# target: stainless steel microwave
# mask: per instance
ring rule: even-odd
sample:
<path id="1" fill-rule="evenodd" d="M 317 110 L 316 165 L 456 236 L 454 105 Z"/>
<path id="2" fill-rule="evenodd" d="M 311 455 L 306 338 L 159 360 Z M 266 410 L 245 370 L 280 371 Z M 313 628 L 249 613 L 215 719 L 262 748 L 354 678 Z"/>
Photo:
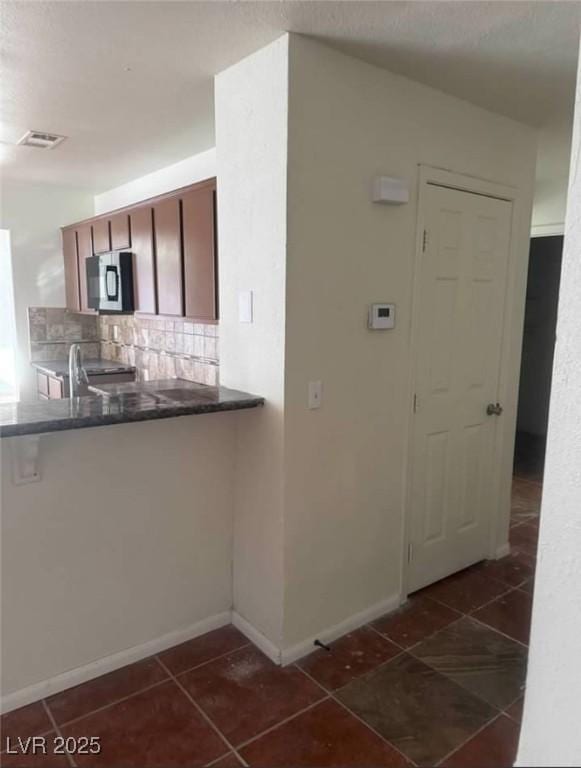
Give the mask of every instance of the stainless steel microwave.
<path id="1" fill-rule="evenodd" d="M 117 251 L 95 255 L 86 259 L 86 267 L 88 306 L 102 313 L 125 313 L 134 311 L 133 264 L 133 253 L 124 251 Z"/>

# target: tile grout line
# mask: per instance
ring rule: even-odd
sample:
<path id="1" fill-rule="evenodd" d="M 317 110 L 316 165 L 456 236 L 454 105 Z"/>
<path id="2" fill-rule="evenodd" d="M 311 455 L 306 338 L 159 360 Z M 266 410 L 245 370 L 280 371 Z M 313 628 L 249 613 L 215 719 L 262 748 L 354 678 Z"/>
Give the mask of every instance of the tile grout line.
<path id="1" fill-rule="evenodd" d="M 507 596 L 510 592 L 514 591 L 515 587 L 511 585 L 507 585 L 505 582 L 501 582 L 507 587 L 505 591 L 499 594 L 495 597 L 487 601 L 481 605 L 472 609 L 471 612 L 464 614 L 471 617 L 478 611 L 490 605 L 495 602 L 495 601 Z"/>
<path id="2" fill-rule="evenodd" d="M 419 641 L 404 651 L 408 653 L 415 659 L 423 663 L 435 672 L 441 675 L 451 682 L 497 710 L 497 714 L 501 714 L 505 713 L 505 709 L 492 704 L 488 701 L 469 689 L 461 685 L 446 673 L 432 665 L 427 659 L 418 657 L 413 653 L 413 649 L 438 633 L 452 626 L 461 620 L 466 618 L 471 619 L 480 625 L 487 629 L 497 633 L 507 639 L 520 645 L 526 650 L 528 659 L 529 646 L 523 643 L 490 626 L 469 614 L 463 614 L 460 618 L 456 619 L 440 629 Z M 507 707 L 511 706 L 523 695 L 522 691 Z"/>
<path id="3" fill-rule="evenodd" d="M 405 650 L 409 653 L 412 654 L 414 648 L 431 638 L 435 635 L 452 626 L 456 624 L 468 616 L 465 614 L 461 614 L 459 617 L 454 619 L 450 622 L 444 626 L 438 629 L 414 643 Z M 415 654 L 413 658 L 417 658 Z"/>
<path id="4" fill-rule="evenodd" d="M 543 480 L 534 480 L 517 474 L 513 474 L 513 478 L 517 478 L 518 480 L 526 482 L 526 483 L 541 487 L 542 489 L 543 484 Z"/>
<path id="5" fill-rule="evenodd" d="M 460 616 L 462 617 L 470 615 L 464 611 L 459 609 L 455 607 L 454 608 L 448 604 L 437 598 L 430 595 L 426 597 L 439 605 L 444 607 L 449 610 L 454 610 L 462 615 Z M 437 583 L 439 582 L 434 582 Z"/>
<path id="6" fill-rule="evenodd" d="M 336 697 L 336 692 L 346 687 L 352 682 L 359 680 L 366 676 L 372 674 L 401 656 L 407 653 L 404 648 L 398 654 L 380 664 L 368 672 L 355 678 L 339 688 L 331 690 L 327 689 L 307 672 L 305 670 L 301 670 L 308 678 L 323 689 L 327 693 L 329 698 L 337 704 L 350 715 L 356 719 L 385 743 L 405 758 L 405 760 L 412 766 L 417 765 L 396 746 L 345 705 L 341 700 Z"/>
<path id="7" fill-rule="evenodd" d="M 317 683 L 324 695 L 319 699 L 277 723 L 271 726 L 245 741 L 240 743 L 237 747 L 237 749 L 242 749 L 272 732 L 276 730 L 280 727 L 292 721 L 305 713 L 332 698 L 330 694 Z M 248 765 L 245 761 L 243 765 L 247 766 Z"/>
<path id="8" fill-rule="evenodd" d="M 238 754 L 238 750 L 242 749 L 297 718 L 312 709 L 327 701 L 332 700 L 381 739 L 385 743 L 405 758 L 411 766 L 416 766 L 411 759 L 354 713 L 339 700 L 335 696 L 333 691 L 326 688 L 307 672 L 301 668 L 295 663 L 288 668 L 295 668 L 303 674 L 321 690 L 322 697 L 284 719 L 237 745 L 237 747 L 232 749 L 241 760 L 244 759 Z M 391 662 L 406 652 L 403 648 L 399 653 L 376 667 L 370 673 Z M 207 765 L 212 766 L 224 757 L 224 755 Z M 245 767 L 248 764 L 244 762 Z"/>
<path id="9" fill-rule="evenodd" d="M 443 678 L 449 683 L 483 703 L 495 711 L 494 718 L 505 711 L 500 707 L 483 698 L 480 694 L 463 685 L 452 677 L 449 673 L 435 666 L 426 658 L 419 657 L 410 650 L 410 656 L 415 660 L 427 667 L 438 676 Z"/>
<path id="10" fill-rule="evenodd" d="M 531 520 L 527 519 L 528 520 L 522 520 L 509 527 L 511 532 L 518 528 L 528 526 L 526 527 L 531 527 L 531 525 L 534 527 Z M 516 547 L 520 546 L 517 543 Z"/>
<path id="11" fill-rule="evenodd" d="M 457 686 L 496 710 L 495 718 L 502 714 L 506 714 L 506 708 L 510 707 L 523 696 L 522 691 L 505 709 L 492 704 L 488 701 L 469 689 L 464 687 L 445 672 L 432 665 L 427 659 L 418 657 L 413 653 L 413 649 L 440 632 L 445 630 L 464 619 L 468 618 L 473 620 L 480 625 L 524 647 L 527 652 L 527 660 L 528 658 L 528 646 L 517 640 L 475 618 L 469 614 L 462 614 L 459 618 L 455 619 L 450 623 L 421 639 L 403 651 L 411 656 L 415 659 L 423 663 L 435 672 Z"/>
<path id="12" fill-rule="evenodd" d="M 418 645 L 431 638 L 436 634 L 454 625 L 464 618 L 468 618 L 472 619 L 486 628 L 496 632 L 508 639 L 518 643 L 528 649 L 528 645 L 510 636 L 498 629 L 475 617 L 473 613 L 466 613 L 450 606 L 440 601 L 435 598 L 429 597 L 427 598 L 450 610 L 455 610 L 460 615 L 445 625 L 435 630 L 406 648 L 400 646 L 402 651 L 411 653 L 412 649 L 416 648 Z M 508 585 L 503 582 L 507 588 L 506 592 L 501 593 L 494 598 L 473 610 L 475 612 L 516 590 L 529 594 L 520 588 L 531 577 L 527 577 L 522 583 L 517 586 Z M 388 635 L 384 635 L 373 627 L 370 628 L 398 646 Z"/>
<path id="13" fill-rule="evenodd" d="M 64 741 L 64 738 L 59 726 L 58 726 L 54 717 L 45 699 L 42 699 L 42 704 L 48 717 L 54 728 L 58 736 Z M 76 768 L 76 763 L 72 755 L 67 751 L 65 751 L 66 756 L 69 764 L 72 768 Z"/>
<path id="14" fill-rule="evenodd" d="M 218 765 L 221 761 L 230 756 L 234 752 L 228 752 L 224 755 L 222 755 L 214 760 L 208 763 L 204 764 L 203 768 L 211 768 L 214 766 Z M 245 762 L 244 765 L 247 768 L 249 768 Z M 240 757 L 236 754 L 237 758 Z M 239 765 L 242 768 L 242 764 Z"/>
<path id="15" fill-rule="evenodd" d="M 525 691 L 524 689 L 518 697 L 501 712 L 511 720 L 518 725 L 520 731 L 522 724 L 522 720 L 518 720 L 512 715 L 508 713 L 508 709 L 509 709 L 522 699 L 523 701 L 523 707 L 524 705 L 524 699 Z"/>
<path id="16" fill-rule="evenodd" d="M 444 625 L 436 629 L 415 642 L 406 648 L 401 647 L 401 652 L 407 653 L 411 653 L 412 650 L 425 641 L 432 638 L 433 636 L 457 623 L 469 615 L 457 611 L 460 615 Z M 386 635 L 385 637 L 390 640 L 392 639 Z"/>
<path id="17" fill-rule="evenodd" d="M 400 653 L 406 650 L 405 648 L 395 641 L 388 635 L 381 632 L 370 624 L 364 626 L 367 626 L 374 632 L 384 639 L 388 640 L 391 643 L 397 648 L 398 648 Z M 385 614 L 388 616 L 391 614 Z"/>
<path id="18" fill-rule="evenodd" d="M 237 751 L 256 741 L 285 724 L 293 720 L 308 711 L 331 698 L 330 692 L 323 686 L 295 663 L 288 666 L 288 669 L 292 668 L 297 670 L 314 683 L 321 692 L 322 696 L 318 699 L 310 704 L 276 723 L 232 748 L 231 749 L 246 767 L 248 765 Z M 185 691 L 186 695 L 196 706 L 199 710 L 200 707 L 189 693 Z M 224 735 L 219 730 L 210 719 L 210 722 L 225 740 L 228 741 Z M 208 765 L 210 766 L 222 759 L 223 755 Z M 175 681 L 183 689 L 176 677 Z M 202 714 L 209 719 L 207 715 L 201 710 Z M 257 647 L 250 643 L 248 643 L 253 647 Z"/>
<path id="19" fill-rule="evenodd" d="M 445 608 L 450 611 L 453 611 L 459 615 L 446 624 L 434 630 L 411 645 L 407 647 L 402 646 L 394 640 L 393 640 L 391 636 L 383 633 L 370 624 L 365 626 L 368 626 L 382 637 L 388 640 L 401 649 L 402 652 L 409 652 L 411 648 L 413 648 L 439 632 L 457 622 L 468 615 L 456 608 L 452 608 L 448 605 L 432 597 L 424 596 L 424 598 L 437 604 Z M 385 614 L 386 617 L 394 614 L 400 609 L 396 609 L 390 614 Z M 405 603 L 404 603 L 400 608 L 404 607 Z M 384 617 L 379 617 L 379 619 Z"/>
<path id="20" fill-rule="evenodd" d="M 483 731 L 505 713 L 499 710 L 491 719 L 492 720 L 487 721 L 465 740 L 445 755 L 437 762 L 436 766 L 441 766 L 443 762 L 456 753 L 466 745 L 470 740 L 474 738 Z"/>
<path id="21" fill-rule="evenodd" d="M 166 676 L 161 680 L 135 690 L 128 694 L 108 702 L 108 703 L 84 713 L 60 724 L 62 728 L 76 723 L 85 718 L 101 712 L 109 708 L 150 690 L 172 679 L 170 672 L 157 656 L 148 657 L 148 659 L 154 659 L 159 665 Z M 246 644 L 237 648 L 232 650 L 180 672 L 179 675 L 185 674 L 204 666 L 212 662 L 243 649 L 247 647 L 251 643 Z M 95 680 L 99 680 L 101 676 L 78 685 L 84 685 L 89 684 Z M 111 674 L 124 669 L 132 664 L 113 670 Z M 64 689 L 66 690 L 53 695 L 58 696 L 70 689 Z"/>
<path id="22" fill-rule="evenodd" d="M 480 625 L 492 631 L 496 632 L 507 639 L 517 643 L 525 649 L 528 657 L 528 645 L 516 639 L 476 618 L 473 614 L 460 611 L 456 608 L 452 608 L 460 614 L 458 618 L 431 633 L 402 651 L 409 653 L 414 658 L 419 658 L 413 654 L 413 649 L 439 632 L 452 626 L 464 618 L 468 618 L 473 620 Z M 487 721 L 474 733 L 470 736 L 461 744 L 442 758 L 438 765 L 448 757 L 459 749 L 478 733 L 502 715 L 504 715 L 521 727 L 520 724 L 505 711 L 522 697 L 522 692 L 505 708 L 492 707 L 497 711 L 491 720 Z M 516 590 L 521 591 L 520 586 L 531 577 L 523 579 L 523 582 L 516 586 L 508 584 L 500 579 L 495 580 L 507 587 L 506 590 L 477 608 L 473 609 L 474 613 L 479 610 Z M 449 609 L 452 607 L 430 596 L 429 599 Z M 443 675 L 442 671 L 437 669 L 431 665 L 424 659 L 420 659 L 436 672 Z M 443 676 L 452 682 L 456 682 L 444 674 Z M 379 631 L 369 625 L 371 629 L 377 632 L 383 636 Z M 385 635 L 386 638 L 393 642 L 389 636 Z M 483 699 L 482 700 L 490 706 L 490 703 Z M 336 698 L 331 694 L 334 700 Z M 384 665 L 379 665 L 377 668 Z"/>
<path id="23" fill-rule="evenodd" d="M 143 693 L 147 692 L 168 682 L 171 679 L 167 677 L 164 679 L 133 692 L 127 695 L 114 700 L 95 709 L 63 722 L 60 727 L 67 727 L 93 715 L 98 714 L 118 704 L 126 701 Z M 49 707 L 48 703 L 46 706 Z"/>
<path id="24" fill-rule="evenodd" d="M 177 672 L 171 672 L 166 663 L 162 661 L 160 657 L 165 652 L 161 652 L 155 655 L 156 659 L 170 675 L 179 676 L 183 675 L 198 669 L 218 660 L 222 659 L 229 655 L 234 654 L 249 647 L 249 646 L 256 647 L 250 642 L 246 642 L 246 643 L 200 663 Z M 173 647 L 167 650 L 173 650 Z"/>
<path id="25" fill-rule="evenodd" d="M 497 578 L 493 577 L 488 577 L 504 587 L 505 590 L 481 605 L 470 610 L 476 612 L 477 611 L 493 602 L 499 598 L 504 596 L 516 588 Z M 431 596 L 425 596 L 431 600 L 448 609 L 454 610 L 464 616 L 472 616 L 472 613 L 461 610 L 457 607 L 452 606 L 435 597 Z M 526 578 L 523 583 L 527 580 Z"/>
<path id="26" fill-rule="evenodd" d="M 459 621 L 464 618 L 468 618 L 471 619 L 480 625 L 499 634 L 507 639 L 517 643 L 525 649 L 527 653 L 527 658 L 528 660 L 529 645 L 522 642 L 511 637 L 505 633 L 492 626 L 487 624 L 474 616 L 473 614 L 469 613 L 460 612 L 461 616 L 435 632 L 423 638 L 405 650 L 411 654 L 415 658 L 419 658 L 412 653 L 413 649 L 426 640 L 432 637 L 439 632 L 451 626 Z M 506 592 L 502 593 L 496 597 L 484 604 L 478 608 L 473 609 L 475 612 L 486 606 L 492 603 L 501 597 L 505 596 L 511 592 L 517 590 L 522 591 L 518 585 L 517 587 L 511 586 L 508 588 Z M 501 714 L 505 714 L 505 715 L 515 722 L 517 722 L 506 713 L 506 709 L 513 705 L 517 701 L 525 694 L 522 691 L 507 708 L 502 709 L 495 707 L 494 708 L 498 710 L 496 717 L 497 717 Z M 438 603 L 445 607 L 450 608 L 451 607 L 443 603 L 435 598 L 430 597 L 429 599 L 433 600 Z M 425 663 L 437 672 L 444 674 L 431 665 L 424 659 L 420 659 Z M 445 674 L 443 675 L 452 682 L 455 682 Z M 446 759 L 450 755 L 446 755 L 442 760 Z M 482 699 L 486 703 L 490 705 L 490 703 Z M 525 579 L 522 583 L 523 583 L 529 579 Z M 506 583 L 501 581 L 497 579 L 501 583 Z M 458 611 L 458 608 L 452 609 Z M 534 574 L 533 572 L 532 578 L 534 578 Z M 520 726 L 520 722 L 516 724 Z M 477 698 L 481 698 L 478 695 Z"/>
<path id="27" fill-rule="evenodd" d="M 156 656 L 157 660 L 165 670 L 172 680 L 186 697 L 206 722 L 219 737 L 228 748 L 228 752 L 221 756 L 219 758 L 226 756 L 229 752 L 233 752 L 240 761 L 243 766 L 248 766 L 246 762 L 218 727 L 205 712 L 183 685 L 171 672 L 163 662 Z"/>
<path id="28" fill-rule="evenodd" d="M 490 625 L 474 616 L 470 616 L 476 622 L 488 629 L 496 632 L 505 638 L 511 641 L 516 643 L 524 648 L 527 652 L 527 660 L 528 662 L 529 644 L 521 641 Z"/>
<path id="29" fill-rule="evenodd" d="M 387 745 L 397 753 L 403 757 L 406 762 L 411 768 L 415 768 L 416 764 L 415 761 L 403 752 L 394 744 L 390 741 L 352 710 L 332 693 L 331 698 L 334 702 L 356 720 L 366 727 L 370 731 L 376 735 L 381 741 Z"/>

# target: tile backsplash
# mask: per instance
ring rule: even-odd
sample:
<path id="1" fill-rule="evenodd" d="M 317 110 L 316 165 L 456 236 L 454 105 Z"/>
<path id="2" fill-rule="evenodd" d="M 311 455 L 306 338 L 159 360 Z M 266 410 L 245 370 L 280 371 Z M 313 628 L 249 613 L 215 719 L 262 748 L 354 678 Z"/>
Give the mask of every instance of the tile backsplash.
<path id="1" fill-rule="evenodd" d="M 76 313 L 66 309 L 54 308 L 32 307 L 28 309 L 30 353 L 30 361 L 37 362 L 67 359 L 71 344 L 80 342 L 83 352 L 83 356 L 87 358 L 100 358 L 100 350 L 98 320 L 96 316 Z"/>
<path id="2" fill-rule="evenodd" d="M 31 362 L 67 359 L 71 343 L 80 343 L 84 358 L 101 358 L 125 363 L 136 367 L 138 380 L 146 381 L 161 378 L 182 378 L 204 384 L 215 385 L 219 383 L 218 325 L 200 324 L 181 319 L 171 320 L 159 317 L 144 317 L 137 315 L 91 315 L 75 313 L 66 309 L 48 308 L 29 308 L 28 313 Z"/>
<path id="3" fill-rule="evenodd" d="M 184 320 L 173 320 L 156 317 L 147 318 L 137 315 L 104 315 L 99 318 L 99 334 L 101 342 L 101 354 L 103 358 L 122 362 L 136 367 L 139 380 L 150 380 L 177 377 L 210 385 L 217 385 L 219 381 L 218 325 L 199 324 Z"/>

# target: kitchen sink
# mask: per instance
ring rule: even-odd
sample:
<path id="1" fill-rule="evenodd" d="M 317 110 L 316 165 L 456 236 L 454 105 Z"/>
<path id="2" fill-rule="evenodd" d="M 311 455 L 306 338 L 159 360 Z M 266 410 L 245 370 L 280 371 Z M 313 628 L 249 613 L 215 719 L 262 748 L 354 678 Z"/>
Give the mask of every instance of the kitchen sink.
<path id="1" fill-rule="evenodd" d="M 209 392 L 203 389 L 183 388 L 171 388 L 173 389 L 159 390 L 155 391 L 156 396 L 174 402 L 186 402 L 194 399 L 200 399 L 217 400 L 217 394 Z"/>

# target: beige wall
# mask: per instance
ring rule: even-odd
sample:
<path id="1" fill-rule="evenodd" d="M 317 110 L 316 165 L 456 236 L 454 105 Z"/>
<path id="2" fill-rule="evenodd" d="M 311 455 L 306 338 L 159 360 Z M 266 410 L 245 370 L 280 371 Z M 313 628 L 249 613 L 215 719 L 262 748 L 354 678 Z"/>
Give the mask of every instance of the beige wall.
<path id="1" fill-rule="evenodd" d="M 0 440 L 2 478 L 1 487 L 1 571 L 2 586 L 1 663 L 3 697 L 67 672 L 181 630 L 231 608 L 233 434 L 237 413 L 192 416 L 147 423 L 111 426 L 43 435 L 40 442 L 41 482 L 16 487 L 11 480 L 11 452 L 18 438 Z"/>
<path id="2" fill-rule="evenodd" d="M 288 40 L 285 36 L 216 77 L 215 87 L 218 188 L 218 222 L 220 297 L 220 383 L 266 397 L 266 405 L 255 419 L 239 418 L 234 521 L 234 610 L 279 647 L 282 641 L 283 580 L 283 453 L 286 235 Z M 254 323 L 244 324 L 238 322 L 239 291 L 254 291 Z"/>
<path id="3" fill-rule="evenodd" d="M 510 319 L 512 395 L 507 404 L 503 497 L 505 519 L 498 536 L 506 544 L 509 476 L 535 155 L 535 134 L 523 126 L 344 55 L 311 40 L 291 34 L 218 76 L 216 89 L 222 297 L 222 369 L 226 382 L 266 395 L 271 404 L 262 415 L 261 431 L 242 434 L 244 501 L 236 509 L 235 546 L 245 553 L 234 573 L 245 582 L 245 591 L 235 586 L 235 606 L 289 658 L 314 637 L 398 600 L 401 589 L 410 357 L 411 290 L 417 214 L 418 164 L 425 163 L 520 188 L 517 258 Z M 370 183 L 376 174 L 400 176 L 410 184 L 410 204 L 398 207 L 371 204 Z M 380 299 L 397 303 L 397 329 L 382 334 L 366 330 L 367 305 Z M 255 289 L 259 313 L 254 325 L 239 325 L 236 315 L 237 291 Z M 323 381 L 323 404 L 319 410 L 307 410 L 308 381 Z M 282 638 L 278 630 L 281 608 L 277 600 L 281 540 L 284 551 Z M 288 71 L 288 136 L 284 127 L 287 67 Z"/>
<path id="4" fill-rule="evenodd" d="M 65 299 L 64 290 L 64 268 L 62 255 L 60 227 L 93 214 L 93 198 L 87 191 L 68 187 L 3 180 L 1 185 L 0 218 L 0 227 L 10 230 L 13 273 L 17 345 L 17 372 L 20 382 L 20 399 L 35 399 L 35 377 L 29 362 L 27 310 L 29 306 L 63 307 Z"/>
<path id="5" fill-rule="evenodd" d="M 567 116 L 545 126 L 539 131 L 535 189 L 532 222 L 532 236 L 563 234 L 567 200 L 568 177 L 571 152 L 572 117 Z"/>
<path id="6" fill-rule="evenodd" d="M 522 266 L 513 301 L 521 318 L 535 158 L 535 135 L 526 127 L 339 53 L 306 38 L 291 35 L 290 54 L 287 301 L 285 388 L 285 645 L 291 645 L 400 592 L 409 391 L 411 295 L 416 236 L 419 162 L 519 187 L 523 198 L 517 254 Z M 410 186 L 410 203 L 402 206 L 373 205 L 370 201 L 370 183 L 374 174 L 401 176 Z M 397 326 L 393 331 L 370 332 L 365 328 L 368 303 L 384 300 L 397 304 Z M 319 411 L 306 410 L 307 383 L 316 379 L 323 380 L 323 405 Z M 514 408 L 507 408 L 506 420 L 514 422 Z M 513 346 L 512 359 L 518 359 L 520 346 Z M 513 368 L 514 395 L 519 368 Z"/>
<path id="7" fill-rule="evenodd" d="M 212 148 L 204 152 L 188 157 L 183 160 L 94 196 L 94 214 L 98 215 L 172 191 L 215 176 L 216 172 L 216 149 Z"/>

